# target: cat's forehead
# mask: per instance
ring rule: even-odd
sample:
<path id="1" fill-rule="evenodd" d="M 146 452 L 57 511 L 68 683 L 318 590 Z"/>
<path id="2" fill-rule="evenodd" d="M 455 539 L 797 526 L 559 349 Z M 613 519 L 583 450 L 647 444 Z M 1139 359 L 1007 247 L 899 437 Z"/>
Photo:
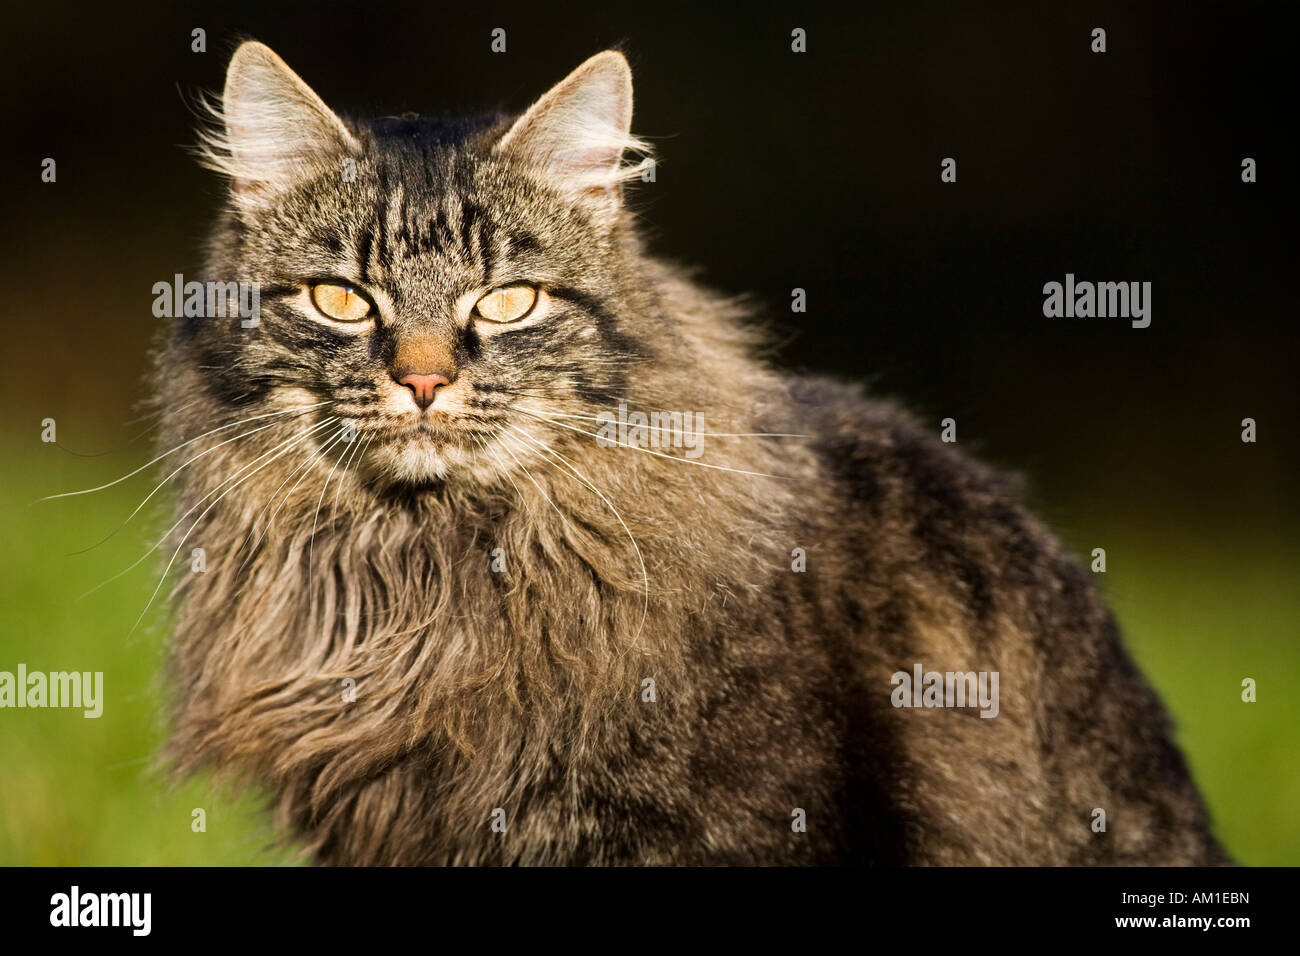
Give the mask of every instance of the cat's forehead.
<path id="1" fill-rule="evenodd" d="M 540 281 L 572 270 L 574 249 L 582 249 L 580 221 L 565 229 L 566 212 L 546 187 L 502 162 L 471 139 L 423 135 L 410 121 L 390 122 L 384 135 L 375 134 L 365 140 L 365 151 L 347 175 L 330 173 L 304 186 L 295 198 L 278 209 L 274 228 L 265 237 L 281 265 L 336 276 L 388 297 L 401 314 L 433 314 L 447 311 L 449 304 L 475 289 L 523 279 Z"/>
<path id="2" fill-rule="evenodd" d="M 377 277 L 423 264 L 441 271 L 468 268 L 489 279 L 503 267 L 540 266 L 570 257 L 586 237 L 585 221 L 548 186 L 495 156 L 472 131 L 467 138 L 449 139 L 408 133 L 409 120 L 391 125 L 392 134 L 370 138 L 352 179 L 334 178 L 310 201 L 314 216 L 325 229 L 338 228 L 367 260 L 369 271 Z"/>
<path id="3" fill-rule="evenodd" d="M 489 276 L 507 257 L 536 256 L 551 246 L 548 214 L 538 209 L 537 187 L 502 174 L 489 157 L 458 149 L 437 149 L 417 158 L 385 156 L 373 170 L 373 188 L 352 205 L 351 231 L 359 243 L 365 244 L 377 269 L 427 262 L 443 269 L 468 266 Z"/>

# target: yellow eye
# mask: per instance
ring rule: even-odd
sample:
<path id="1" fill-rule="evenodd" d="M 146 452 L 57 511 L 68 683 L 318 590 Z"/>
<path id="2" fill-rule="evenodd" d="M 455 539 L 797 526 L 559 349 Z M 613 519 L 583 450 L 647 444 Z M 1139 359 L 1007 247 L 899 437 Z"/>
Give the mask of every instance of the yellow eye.
<path id="1" fill-rule="evenodd" d="M 476 312 L 481 317 L 492 322 L 507 323 L 520 320 L 532 310 L 537 299 L 537 291 L 535 287 L 525 284 L 515 284 L 497 288 L 483 296 L 476 304 Z"/>
<path id="2" fill-rule="evenodd" d="M 370 314 L 371 308 L 369 301 L 352 288 L 345 285 L 325 283 L 312 285 L 311 297 L 314 304 L 323 314 L 332 319 L 343 322 L 356 322 L 365 318 Z"/>

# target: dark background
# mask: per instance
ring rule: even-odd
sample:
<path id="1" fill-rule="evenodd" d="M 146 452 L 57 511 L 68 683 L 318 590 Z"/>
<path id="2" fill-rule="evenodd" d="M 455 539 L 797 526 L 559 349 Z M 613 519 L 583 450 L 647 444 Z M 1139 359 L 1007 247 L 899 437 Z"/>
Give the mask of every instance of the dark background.
<path id="1" fill-rule="evenodd" d="M 267 41 L 337 110 L 379 115 L 523 108 L 588 55 L 615 44 L 627 50 L 637 82 L 635 130 L 654 139 L 663 163 L 635 200 L 661 254 L 698 266 L 714 287 L 757 295 L 776 324 L 788 364 L 867 379 L 932 420 L 955 416 L 961 439 L 1000 463 L 1036 474 L 1076 474 L 1085 486 L 1121 482 L 1134 504 L 1262 515 L 1293 508 L 1292 333 L 1293 208 L 1281 202 L 1291 157 L 1279 148 L 1296 120 L 1284 75 L 1292 38 L 1268 7 L 1109 4 L 1009 6 L 915 4 L 675 12 L 666 4 L 329 4 L 177 4 L 164 8 L 72 9 L 56 3 L 20 6 L 8 23 L 3 114 L 11 134 L 2 266 L 20 337 L 3 355 L 3 401 L 63 417 L 113 409 L 133 398 L 150 332 L 153 282 L 193 270 L 222 185 L 190 159 L 192 93 L 221 88 L 225 62 L 241 36 Z M 1048 320 L 1041 315 L 1043 282 L 1077 278 L 1153 282 L 1153 325 L 1141 331 L 1118 319 Z M 1261 440 L 1243 459 L 1239 421 L 1257 418 Z M 791 26 L 808 30 L 809 53 L 790 53 Z M 39 160 L 57 158 L 58 184 L 39 182 Z M 808 313 L 789 313 L 791 288 L 808 290 Z M 1108 53 L 1089 52 L 1092 27 L 1107 28 Z M 958 183 L 940 183 L 939 161 L 957 158 Z M 208 53 L 190 53 L 190 29 L 207 29 Z M 1257 158 L 1259 182 L 1240 182 L 1242 157 Z M 507 29 L 508 53 L 490 53 L 490 30 Z"/>
<path id="2" fill-rule="evenodd" d="M 902 400 L 929 424 L 956 418 L 960 448 L 1028 477 L 1031 504 L 1082 554 L 1104 544 L 1112 563 L 1103 585 L 1143 663 L 1182 721 L 1191 758 L 1235 848 L 1255 861 L 1300 856 L 1300 826 L 1276 823 L 1278 801 L 1300 802 L 1300 770 L 1280 780 L 1281 747 L 1300 725 L 1295 704 L 1244 730 L 1237 686 L 1242 675 L 1272 681 L 1276 708 L 1282 671 L 1297 663 L 1295 359 L 1292 164 L 1294 33 L 1278 6 L 1104 3 L 791 5 L 677 10 L 664 2 L 579 4 L 420 3 L 102 5 L 26 4 L 6 10 L 2 103 L 5 225 L 0 247 L 5 329 L 0 371 L 12 511 L 9 592 L 44 595 L 9 620 L 38 646 L 63 575 L 87 575 L 77 564 L 42 565 L 53 513 L 98 539 L 140 496 L 109 513 L 23 510 L 33 496 L 102 482 L 147 460 L 148 443 L 127 444 L 154 329 L 152 283 L 200 270 L 202 242 L 224 187 L 191 158 L 196 90 L 220 91 L 226 61 L 241 37 L 264 40 L 339 112 L 380 115 L 522 109 L 591 53 L 619 44 L 630 57 L 636 81 L 635 131 L 655 142 L 662 164 L 633 198 L 658 253 L 701 268 L 705 283 L 754 297 L 777 332 L 781 360 L 792 369 L 835 372 Z M 1071 273 L 1090 281 L 1151 281 L 1152 326 L 1134 330 L 1125 319 L 1044 319 L 1042 285 Z M 32 849 L 15 835 L 23 859 L 126 862 L 119 854 Z M 37 442 L 40 418 L 59 421 L 60 450 Z M 807 289 L 808 313 L 790 314 L 791 288 Z M 33 801 L 15 811 L 29 829 L 43 825 Z M 941 158 L 957 159 L 958 183 L 940 183 Z M 40 183 L 40 161 L 57 158 L 58 183 Z M 1240 442 L 1242 418 L 1258 420 L 1259 443 Z M 808 53 L 789 51 L 794 26 L 808 31 Z M 490 53 L 492 28 L 507 29 L 508 52 Z M 1107 53 L 1090 53 L 1092 28 L 1107 29 Z M 1241 160 L 1256 158 L 1259 182 L 1242 184 Z M 207 29 L 207 53 L 190 52 L 192 28 Z M 108 638 L 68 617 L 87 643 Z M 150 592 L 144 579 L 120 604 Z"/>

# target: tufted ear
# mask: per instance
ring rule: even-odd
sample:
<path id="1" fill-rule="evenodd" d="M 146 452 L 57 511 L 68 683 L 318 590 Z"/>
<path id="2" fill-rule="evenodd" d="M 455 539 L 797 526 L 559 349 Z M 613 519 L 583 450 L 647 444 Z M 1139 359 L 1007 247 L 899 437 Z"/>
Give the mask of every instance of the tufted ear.
<path id="1" fill-rule="evenodd" d="M 621 205 L 621 183 L 638 176 L 650 163 L 648 146 L 630 134 L 632 111 L 632 77 L 626 58 L 612 49 L 591 57 L 528 109 L 493 148 L 497 153 L 511 156 L 532 167 L 545 181 L 584 204 L 599 219 L 612 220 Z M 641 160 L 630 166 L 623 164 L 626 150 L 642 154 Z"/>
<path id="2" fill-rule="evenodd" d="M 223 128 L 204 137 L 201 156 L 207 165 L 229 176 L 236 199 L 253 200 L 283 188 L 338 162 L 343 156 L 360 154 L 360 145 L 344 123 L 280 57 L 265 45 L 251 40 L 240 45 L 229 64 L 220 108 L 215 111 Z"/>

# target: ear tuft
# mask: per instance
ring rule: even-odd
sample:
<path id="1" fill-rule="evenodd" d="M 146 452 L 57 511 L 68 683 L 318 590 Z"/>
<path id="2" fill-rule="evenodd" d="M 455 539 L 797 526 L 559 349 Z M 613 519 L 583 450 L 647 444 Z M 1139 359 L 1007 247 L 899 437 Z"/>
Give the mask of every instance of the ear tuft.
<path id="1" fill-rule="evenodd" d="M 637 178 L 651 163 L 649 145 L 631 135 L 632 101 L 632 77 L 627 61 L 619 52 L 610 50 L 591 57 L 528 109 L 493 148 L 496 153 L 511 156 L 538 171 L 563 192 L 596 202 L 600 207 L 617 206 L 621 183 Z M 624 163 L 624 155 L 630 152 L 641 157 L 631 164 Z"/>
<path id="2" fill-rule="evenodd" d="M 200 133 L 200 161 L 206 166 L 230 177 L 236 194 L 261 193 L 294 184 L 338 157 L 361 152 L 356 138 L 311 88 L 269 47 L 250 40 L 239 47 L 230 61 L 220 107 L 209 100 L 202 101 L 217 127 Z"/>

